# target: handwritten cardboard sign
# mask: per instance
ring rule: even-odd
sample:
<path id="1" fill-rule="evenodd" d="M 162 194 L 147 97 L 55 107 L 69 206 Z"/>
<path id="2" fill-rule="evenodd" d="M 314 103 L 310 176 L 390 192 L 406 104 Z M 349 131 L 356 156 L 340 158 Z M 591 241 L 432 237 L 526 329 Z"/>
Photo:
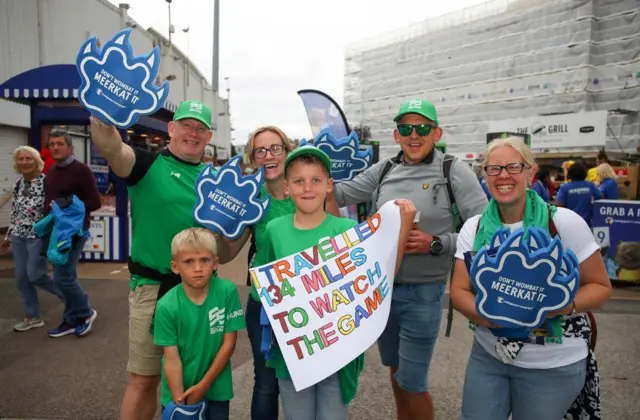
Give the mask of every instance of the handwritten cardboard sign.
<path id="1" fill-rule="evenodd" d="M 470 275 L 476 294 L 476 309 L 481 315 L 506 328 L 513 329 L 534 329 L 540 327 L 544 322 L 548 313 L 562 309 L 572 302 L 579 287 L 579 264 L 576 256 L 571 250 L 564 248 L 558 237 L 552 239 L 546 230 L 529 227 L 527 240 L 523 228 L 512 232 L 508 229 L 500 230 L 493 235 L 491 248 L 484 248 L 477 253 L 471 266 Z"/>
<path id="2" fill-rule="evenodd" d="M 154 84 L 160 62 L 160 49 L 156 46 L 148 56 L 134 56 L 129 40 L 131 28 L 119 32 L 99 50 L 96 37 L 92 37 L 83 43 L 76 60 L 76 65 L 82 81 L 79 91 L 79 101 L 90 113 L 101 120 L 121 128 L 127 128 L 135 124 L 140 116 L 154 113 L 163 105 L 169 93 L 168 81 L 159 87 Z"/>
<path id="3" fill-rule="evenodd" d="M 392 202 L 388 202 L 368 220 L 333 238 L 324 238 L 318 245 L 277 261 L 250 270 L 252 280 L 257 289 L 297 391 L 304 389 L 315 384 L 336 372 L 360 355 L 379 338 L 385 327 L 389 316 L 400 225 L 400 209 Z"/>
<path id="4" fill-rule="evenodd" d="M 259 199 L 262 186 L 264 169 L 262 168 L 255 174 L 242 176 L 240 165 L 241 156 L 237 155 L 222 166 L 216 174 L 211 164 L 207 165 L 196 180 L 196 189 L 197 201 L 194 207 L 194 219 L 199 223 L 230 239 L 236 239 L 241 235 L 245 227 L 256 223 L 264 217 L 269 204 L 269 197 L 264 200 Z"/>

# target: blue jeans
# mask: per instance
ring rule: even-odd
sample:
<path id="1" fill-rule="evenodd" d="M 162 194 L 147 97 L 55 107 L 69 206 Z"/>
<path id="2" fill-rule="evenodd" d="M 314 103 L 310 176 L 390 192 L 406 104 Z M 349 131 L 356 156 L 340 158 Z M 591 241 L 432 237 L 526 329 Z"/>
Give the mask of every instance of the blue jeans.
<path id="1" fill-rule="evenodd" d="M 548 369 L 527 369 L 503 363 L 489 354 L 474 340 L 466 371 L 463 393 L 462 420 L 507 420 L 511 414 L 513 420 L 538 420 L 542 419 L 561 420 L 585 385 L 587 364 L 585 359 L 566 366 Z"/>
<path id="2" fill-rule="evenodd" d="M 15 268 L 15 272 L 17 287 L 21 294 L 24 308 L 27 317 L 40 317 L 40 312 L 38 296 L 36 286 L 63 299 L 63 296 L 47 272 L 48 266 L 46 258 L 41 254 L 42 246 L 42 240 L 38 238 L 24 238 L 12 236 L 11 243 Z"/>
<path id="3" fill-rule="evenodd" d="M 278 379 L 285 416 L 285 420 L 346 420 L 348 417 L 348 406 L 343 402 L 340 390 L 338 372 L 334 374 L 314 385 L 297 392 L 291 379 Z"/>
<path id="4" fill-rule="evenodd" d="M 207 420 L 229 420 L 230 401 L 215 401 L 207 399 L 207 404 L 205 418 Z M 161 408 L 161 414 L 164 412 L 165 408 L 163 405 Z"/>
<path id="5" fill-rule="evenodd" d="M 70 325 L 74 326 L 90 317 L 93 313 L 88 297 L 79 283 L 77 276 L 77 267 L 86 239 L 79 238 L 74 240 L 68 257 L 68 261 L 62 266 L 54 266 L 54 282 L 61 292 L 64 298 L 65 306 L 63 317 L 64 322 Z"/>
<path id="6" fill-rule="evenodd" d="M 435 284 L 394 285 L 389 318 L 385 329 L 377 342 L 381 358 L 382 364 L 388 367 L 398 367 L 394 377 L 401 389 L 414 393 L 423 393 L 428 391 L 428 376 L 431 359 L 438 335 L 443 311 L 442 304 L 445 287 L 445 283 Z"/>
<path id="7" fill-rule="evenodd" d="M 251 406 L 251 420 L 277 420 L 279 411 L 278 399 L 279 393 L 278 381 L 275 375 L 275 370 L 266 366 L 264 353 L 261 352 L 262 330 L 260 323 L 260 316 L 262 304 L 249 297 L 245 313 L 247 330 L 252 349 L 254 366 L 254 385 Z"/>

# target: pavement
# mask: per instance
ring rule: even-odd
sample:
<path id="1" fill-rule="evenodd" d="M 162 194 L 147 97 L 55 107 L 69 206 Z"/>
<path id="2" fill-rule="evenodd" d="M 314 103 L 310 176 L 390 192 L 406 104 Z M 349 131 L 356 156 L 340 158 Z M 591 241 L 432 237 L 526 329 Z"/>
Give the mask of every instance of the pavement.
<path id="1" fill-rule="evenodd" d="M 128 273 L 124 263 L 82 263 L 79 267 L 81 282 L 99 315 L 90 334 L 82 339 L 71 336 L 51 340 L 46 335 L 45 330 L 58 324 L 63 307 L 53 296 L 40 293 L 45 328 L 19 333 L 12 332 L 12 327 L 22 316 L 19 294 L 14 284 L 11 260 L 2 257 L 0 261 L 0 419 L 61 420 L 86 420 L 117 419 L 121 398 L 127 379 L 125 368 L 127 355 L 128 315 Z M 598 329 L 597 354 L 600 372 L 604 420 L 640 420 L 640 287 L 622 288 L 616 288 L 614 298 L 597 313 Z M 459 419 L 463 378 L 472 338 L 465 319 L 456 312 L 450 337 L 445 337 L 444 317 L 431 366 L 430 389 L 435 402 L 437 419 Z M 380 365 L 377 349 L 375 345 L 368 350 L 358 393 L 350 408 L 350 420 L 395 419 L 395 410 L 386 369 Z M 253 378 L 251 354 L 246 332 L 241 331 L 232 361 L 235 398 L 231 401 L 231 420 L 248 420 Z M 246 256 L 240 255 L 234 262 L 220 267 L 220 275 L 237 283 L 242 300 L 246 301 L 249 289 L 246 285 Z"/>

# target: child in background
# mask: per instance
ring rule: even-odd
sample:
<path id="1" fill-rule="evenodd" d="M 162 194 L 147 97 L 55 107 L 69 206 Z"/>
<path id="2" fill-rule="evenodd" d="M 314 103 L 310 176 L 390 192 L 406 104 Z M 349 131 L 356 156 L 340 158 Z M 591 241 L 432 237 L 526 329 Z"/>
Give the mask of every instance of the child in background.
<path id="1" fill-rule="evenodd" d="M 331 164 L 330 158 L 321 150 L 312 145 L 299 147 L 290 153 L 284 162 L 285 184 L 285 191 L 293 200 L 296 210 L 294 214 L 283 216 L 269 222 L 265 230 L 266 260 L 273 261 L 296 253 L 319 244 L 320 240 L 338 235 L 357 225 L 355 220 L 335 217 L 325 212 L 324 204 L 327 194 L 332 191 Z M 355 396 L 357 389 L 359 376 L 364 364 L 364 353 L 335 373 L 311 387 L 296 392 L 280 348 L 275 347 L 273 351 L 273 357 L 266 365 L 275 369 L 286 419 L 300 420 L 345 420 L 348 415 L 348 405 Z M 416 211 L 412 202 L 408 200 L 396 200 L 400 208 L 402 220 L 396 265 L 396 272 L 399 267 Z"/>
<path id="2" fill-rule="evenodd" d="M 157 303 L 154 325 L 154 344 L 164 347 L 161 403 L 164 409 L 171 401 L 181 405 L 197 404 L 206 398 L 207 409 L 205 418 L 209 420 L 229 420 L 229 403 L 233 396 L 232 377 L 230 359 L 235 349 L 238 331 L 246 327 L 237 287 L 230 281 L 217 277 L 218 260 L 215 237 L 210 231 L 200 228 L 191 228 L 178 233 L 174 238 L 171 245 L 173 271 L 181 276 L 182 283 L 169 290 Z"/>

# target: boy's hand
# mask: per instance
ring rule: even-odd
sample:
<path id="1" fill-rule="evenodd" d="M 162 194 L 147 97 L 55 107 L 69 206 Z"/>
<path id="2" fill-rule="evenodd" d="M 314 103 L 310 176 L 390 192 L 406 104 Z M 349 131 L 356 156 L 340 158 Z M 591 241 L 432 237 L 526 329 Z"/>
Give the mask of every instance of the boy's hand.
<path id="1" fill-rule="evenodd" d="M 395 204 L 399 206 L 400 210 L 402 224 L 406 224 L 411 225 L 414 219 L 417 212 L 416 208 L 412 201 L 405 199 L 399 199 L 394 201 Z"/>
<path id="2" fill-rule="evenodd" d="M 201 382 L 187 389 L 179 398 L 177 403 L 182 404 L 190 405 L 195 404 L 201 401 L 204 397 L 209 387 L 205 387 Z"/>

